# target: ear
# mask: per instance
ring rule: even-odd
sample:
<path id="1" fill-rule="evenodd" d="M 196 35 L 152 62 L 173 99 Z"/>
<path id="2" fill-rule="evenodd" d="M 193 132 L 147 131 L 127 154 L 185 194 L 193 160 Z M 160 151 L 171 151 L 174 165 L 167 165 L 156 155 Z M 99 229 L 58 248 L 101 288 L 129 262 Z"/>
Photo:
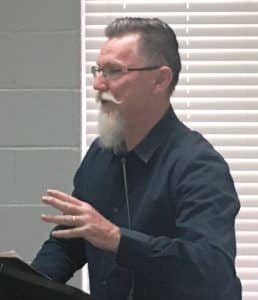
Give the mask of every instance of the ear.
<path id="1" fill-rule="evenodd" d="M 156 94 L 163 92 L 165 92 L 170 84 L 173 78 L 173 73 L 171 68 L 167 66 L 163 66 L 157 71 L 156 76 L 153 82 L 155 86 L 154 87 L 154 93 Z"/>

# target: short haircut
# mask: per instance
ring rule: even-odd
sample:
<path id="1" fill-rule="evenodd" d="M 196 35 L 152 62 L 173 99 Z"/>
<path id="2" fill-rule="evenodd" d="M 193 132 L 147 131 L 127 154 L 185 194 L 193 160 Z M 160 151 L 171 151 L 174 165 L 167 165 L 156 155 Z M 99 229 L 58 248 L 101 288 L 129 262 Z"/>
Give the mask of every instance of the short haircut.
<path id="1" fill-rule="evenodd" d="M 124 17 L 120 18 L 117 18 L 108 25 L 105 30 L 105 36 L 108 38 L 114 38 L 122 36 L 133 33 L 138 33 L 140 36 L 142 44 L 140 46 L 146 57 L 151 63 L 159 64 L 163 64 L 169 66 L 172 70 L 173 74 L 173 78 L 169 87 L 169 93 L 172 93 L 177 83 L 179 78 L 179 74 L 181 70 L 181 61 L 178 49 L 178 44 L 176 36 L 174 31 L 170 28 L 168 24 L 164 22 L 157 18 Z"/>

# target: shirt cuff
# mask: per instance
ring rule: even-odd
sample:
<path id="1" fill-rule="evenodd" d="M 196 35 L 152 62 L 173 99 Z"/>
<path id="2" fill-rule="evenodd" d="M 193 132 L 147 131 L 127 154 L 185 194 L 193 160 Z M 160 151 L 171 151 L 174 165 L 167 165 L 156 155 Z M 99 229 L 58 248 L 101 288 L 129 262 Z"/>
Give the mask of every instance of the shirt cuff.
<path id="1" fill-rule="evenodd" d="M 135 268 L 135 266 L 139 264 L 143 264 L 146 259 L 151 256 L 151 241 L 153 237 L 149 235 L 139 232 L 127 229 L 128 228 L 120 228 L 121 236 L 117 254 L 116 259 L 118 263 L 122 266 L 129 268 Z"/>

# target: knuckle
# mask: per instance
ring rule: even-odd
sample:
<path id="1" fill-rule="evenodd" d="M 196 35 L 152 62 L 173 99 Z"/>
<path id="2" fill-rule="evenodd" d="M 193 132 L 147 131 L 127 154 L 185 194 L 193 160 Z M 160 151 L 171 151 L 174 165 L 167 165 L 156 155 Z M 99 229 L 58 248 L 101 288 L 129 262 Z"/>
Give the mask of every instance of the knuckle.
<path id="1" fill-rule="evenodd" d="M 89 223 L 85 225 L 85 231 L 89 231 L 87 232 L 92 231 L 93 227 L 91 223 Z"/>

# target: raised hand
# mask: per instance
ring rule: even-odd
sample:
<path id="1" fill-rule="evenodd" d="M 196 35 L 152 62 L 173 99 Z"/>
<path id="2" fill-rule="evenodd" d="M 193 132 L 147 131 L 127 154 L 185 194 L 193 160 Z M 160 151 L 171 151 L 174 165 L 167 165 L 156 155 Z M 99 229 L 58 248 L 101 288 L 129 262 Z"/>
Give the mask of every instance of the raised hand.
<path id="1" fill-rule="evenodd" d="M 46 195 L 42 197 L 42 202 L 59 210 L 62 214 L 55 215 L 49 214 L 42 214 L 40 218 L 46 222 L 69 226 L 67 229 L 53 231 L 52 234 L 55 238 L 82 238 L 88 241 L 96 247 L 98 248 L 116 253 L 117 251 L 120 239 L 120 231 L 119 227 L 112 223 L 98 212 L 97 210 L 88 203 L 80 200 L 70 195 L 57 190 L 48 190 Z"/>

